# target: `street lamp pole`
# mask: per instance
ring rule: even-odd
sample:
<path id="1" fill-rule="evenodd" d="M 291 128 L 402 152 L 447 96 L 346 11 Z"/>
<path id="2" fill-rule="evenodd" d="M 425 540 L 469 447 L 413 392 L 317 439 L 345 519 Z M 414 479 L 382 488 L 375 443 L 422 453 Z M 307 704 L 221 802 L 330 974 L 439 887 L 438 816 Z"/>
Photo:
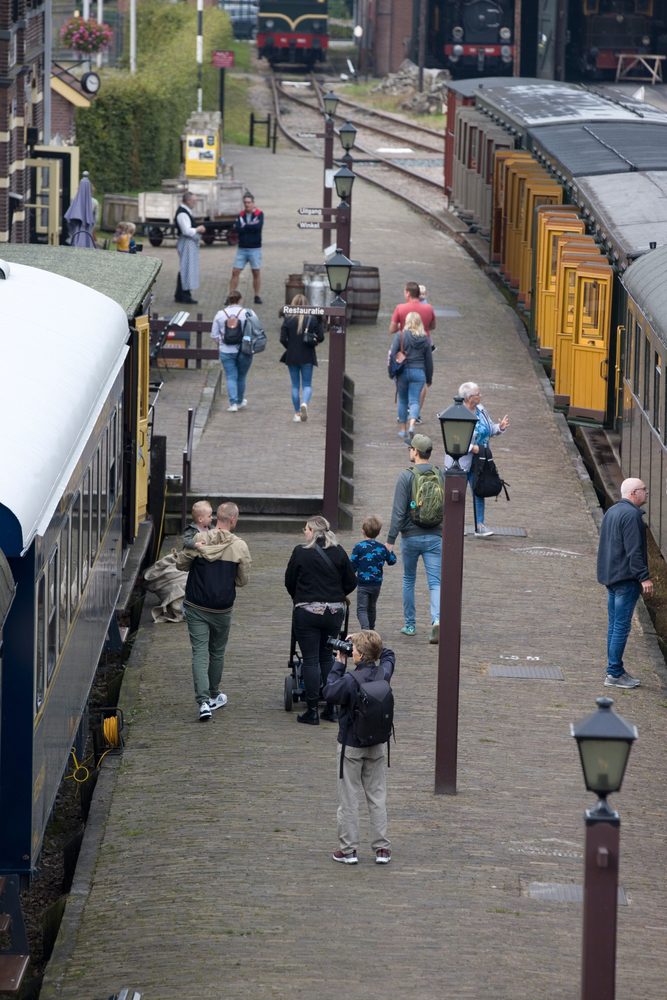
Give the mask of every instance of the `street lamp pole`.
<path id="1" fill-rule="evenodd" d="M 618 878 L 620 849 L 620 815 L 607 804 L 607 796 L 620 789 L 631 747 L 638 735 L 636 728 L 612 711 L 613 700 L 607 698 L 597 698 L 597 712 L 571 727 L 571 733 L 577 741 L 587 789 L 599 795 L 596 807 L 585 812 L 586 835 L 585 840 L 581 1000 L 614 1000 L 616 955 Z"/>
<path id="2" fill-rule="evenodd" d="M 457 794 L 457 761 L 463 562 L 467 476 L 457 460 L 463 455 L 467 454 L 477 419 L 463 404 L 463 397 L 457 396 L 453 405 L 439 415 L 445 452 L 455 460 L 444 476 L 443 532 L 442 549 L 440 603 L 440 626 L 438 656 L 438 680 L 436 721 L 435 794 Z"/>
<path id="3" fill-rule="evenodd" d="M 350 260 L 338 250 L 325 264 L 330 287 L 336 296 L 324 313 L 330 317 L 329 334 L 329 359 L 328 370 L 323 494 L 323 514 L 335 531 L 338 526 L 338 503 L 339 495 L 343 389 L 345 364 L 346 302 L 341 296 L 346 290 L 352 265 Z"/>
<path id="4" fill-rule="evenodd" d="M 334 143 L 334 119 L 339 98 L 332 91 L 323 96 L 322 102 L 324 107 L 325 123 L 324 148 L 323 206 L 326 209 L 330 209 L 332 204 L 331 172 L 334 165 L 333 153 Z M 322 238 L 322 248 L 325 249 L 328 244 L 328 231 L 323 229 Z"/>

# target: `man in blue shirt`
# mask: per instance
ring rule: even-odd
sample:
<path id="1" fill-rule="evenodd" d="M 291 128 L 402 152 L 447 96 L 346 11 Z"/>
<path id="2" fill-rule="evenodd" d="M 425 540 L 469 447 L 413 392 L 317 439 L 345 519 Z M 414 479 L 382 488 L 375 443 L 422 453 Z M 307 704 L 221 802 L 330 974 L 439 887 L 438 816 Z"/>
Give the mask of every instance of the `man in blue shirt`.
<path id="1" fill-rule="evenodd" d="M 246 191 L 243 198 L 243 209 L 235 221 L 232 228 L 238 237 L 238 246 L 234 262 L 230 284 L 230 293 L 237 289 L 241 272 L 246 264 L 250 264 L 253 280 L 254 304 L 262 304 L 260 293 L 261 282 L 262 242 L 262 232 L 264 221 L 264 214 L 255 206 L 254 197 L 251 193 Z"/>
<path id="2" fill-rule="evenodd" d="M 608 662 L 605 686 L 633 689 L 640 686 L 640 680 L 628 674 L 623 665 L 623 655 L 630 631 L 633 612 L 640 594 L 649 595 L 653 593 L 653 584 L 649 577 L 647 553 L 646 530 L 641 508 L 647 502 L 647 490 L 641 479 L 629 478 L 621 483 L 621 500 L 608 509 L 602 521 L 597 563 L 597 581 L 606 586 L 608 594 L 608 629 L 607 648 Z"/>

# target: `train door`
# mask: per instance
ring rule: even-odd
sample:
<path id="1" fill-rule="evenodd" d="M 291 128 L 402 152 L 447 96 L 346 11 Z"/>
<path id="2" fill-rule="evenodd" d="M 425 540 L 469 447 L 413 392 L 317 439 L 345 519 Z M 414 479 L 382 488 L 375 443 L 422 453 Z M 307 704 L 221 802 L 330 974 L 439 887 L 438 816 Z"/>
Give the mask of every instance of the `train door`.
<path id="1" fill-rule="evenodd" d="M 536 224 L 536 211 L 541 206 L 550 206 L 559 205 L 562 201 L 563 191 L 562 187 L 546 177 L 542 180 L 528 180 L 526 185 L 521 248 L 521 265 L 519 281 L 519 301 L 523 303 L 527 309 L 531 308 L 532 298 L 534 290 L 532 281 L 533 269 L 533 257 L 536 247 L 537 233 Z"/>
<path id="2" fill-rule="evenodd" d="M 504 254 L 506 219 L 505 209 L 506 205 L 506 190 L 509 168 L 512 163 L 521 160 L 525 162 L 532 159 L 531 154 L 525 151 L 501 150 L 495 154 L 493 174 L 490 253 L 491 263 L 502 265 Z"/>
<path id="3" fill-rule="evenodd" d="M 508 219 L 508 254 L 507 259 L 510 288 L 518 290 L 521 277 L 523 224 L 526 202 L 526 191 L 530 177 L 537 181 L 544 179 L 546 175 L 542 167 L 535 160 L 512 168 L 510 183 L 510 211 Z"/>
<path id="4" fill-rule="evenodd" d="M 609 363 L 609 343 L 613 270 L 608 264 L 587 264 L 578 266 L 576 276 L 572 392 L 568 416 L 585 418 L 603 422 L 606 412 Z"/>
<path id="5" fill-rule="evenodd" d="M 572 395 L 573 363 L 573 349 L 576 309 L 576 273 L 579 265 L 595 261 L 600 256 L 600 252 L 591 237 L 583 237 L 579 240 L 568 237 L 559 237 L 557 255 L 557 276 L 555 297 L 557 302 L 554 345 L 552 357 L 552 377 L 554 381 L 555 398 L 554 402 L 557 407 L 567 409 Z M 588 241 L 588 247 L 584 241 Z"/>
<path id="6" fill-rule="evenodd" d="M 137 351 L 138 361 L 137 427 L 136 475 L 135 518 L 137 524 L 145 519 L 147 511 L 149 467 L 148 414 L 149 406 L 149 369 L 150 365 L 149 348 L 149 316 L 141 316 L 134 321 L 138 337 Z"/>
<path id="7" fill-rule="evenodd" d="M 559 206 L 558 210 L 545 206 L 539 206 L 537 210 L 537 241 L 534 265 L 533 333 L 539 347 L 553 351 L 555 344 L 556 312 L 556 278 L 558 237 L 567 233 L 585 233 L 585 224 L 576 214 L 576 206 Z"/>
<path id="8" fill-rule="evenodd" d="M 30 242 L 56 246 L 60 245 L 61 219 L 63 214 L 62 199 L 62 166 L 59 160 L 43 158 L 26 159 L 30 180 L 30 189 L 29 200 L 23 204 L 29 215 L 29 224 Z"/>

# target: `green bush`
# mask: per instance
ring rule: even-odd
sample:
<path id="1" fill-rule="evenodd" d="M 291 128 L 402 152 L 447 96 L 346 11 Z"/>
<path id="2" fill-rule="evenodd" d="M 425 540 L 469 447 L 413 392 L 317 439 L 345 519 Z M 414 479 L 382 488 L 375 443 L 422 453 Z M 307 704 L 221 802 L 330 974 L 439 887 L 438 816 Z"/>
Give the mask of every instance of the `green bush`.
<path id="1" fill-rule="evenodd" d="M 181 161 L 180 137 L 189 114 L 196 109 L 197 89 L 197 67 L 195 53 L 197 16 L 195 8 L 187 4 L 174 4 L 166 0 L 143 0 L 137 7 L 137 73 L 131 76 L 121 69 L 103 72 L 100 92 L 90 108 L 78 111 L 76 120 L 77 140 L 81 153 L 82 169 L 88 169 L 98 192 L 156 189 L 163 178 L 178 175 Z M 210 111 L 218 108 L 219 70 L 210 65 L 211 50 L 230 48 L 232 40 L 229 18 L 219 8 L 206 8 L 204 18 L 203 108 Z"/>

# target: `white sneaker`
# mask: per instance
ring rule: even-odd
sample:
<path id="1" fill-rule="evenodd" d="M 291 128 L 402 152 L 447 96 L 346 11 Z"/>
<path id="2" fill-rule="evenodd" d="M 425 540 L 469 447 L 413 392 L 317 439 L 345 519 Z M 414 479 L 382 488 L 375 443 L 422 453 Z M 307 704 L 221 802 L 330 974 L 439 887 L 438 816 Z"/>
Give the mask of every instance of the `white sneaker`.
<path id="1" fill-rule="evenodd" d="M 212 715 L 211 707 L 208 702 L 202 702 L 199 707 L 199 722 L 205 722 L 210 720 Z"/>
<path id="2" fill-rule="evenodd" d="M 291 422 L 301 422 L 301 418 L 300 414 L 296 413 L 295 413 L 293 417 L 293 421 Z"/>
<path id="3" fill-rule="evenodd" d="M 308 417 L 308 413 L 307 404 L 301 402 L 300 411 L 300 418 L 302 422 L 306 422 Z"/>
<path id="4" fill-rule="evenodd" d="M 214 711 L 225 706 L 228 701 L 227 695 L 221 692 L 215 698 L 209 700 L 209 705 L 211 710 Z"/>
<path id="5" fill-rule="evenodd" d="M 475 537 L 487 537 L 491 536 L 495 533 L 483 524 L 484 523 L 479 523 L 475 532 Z"/>
<path id="6" fill-rule="evenodd" d="M 227 412 L 237 412 L 238 408 L 237 404 L 233 403 L 227 407 Z"/>
<path id="7" fill-rule="evenodd" d="M 248 402 L 247 398 L 244 398 L 241 403 L 238 404 L 238 409 L 241 409 L 247 407 Z"/>

